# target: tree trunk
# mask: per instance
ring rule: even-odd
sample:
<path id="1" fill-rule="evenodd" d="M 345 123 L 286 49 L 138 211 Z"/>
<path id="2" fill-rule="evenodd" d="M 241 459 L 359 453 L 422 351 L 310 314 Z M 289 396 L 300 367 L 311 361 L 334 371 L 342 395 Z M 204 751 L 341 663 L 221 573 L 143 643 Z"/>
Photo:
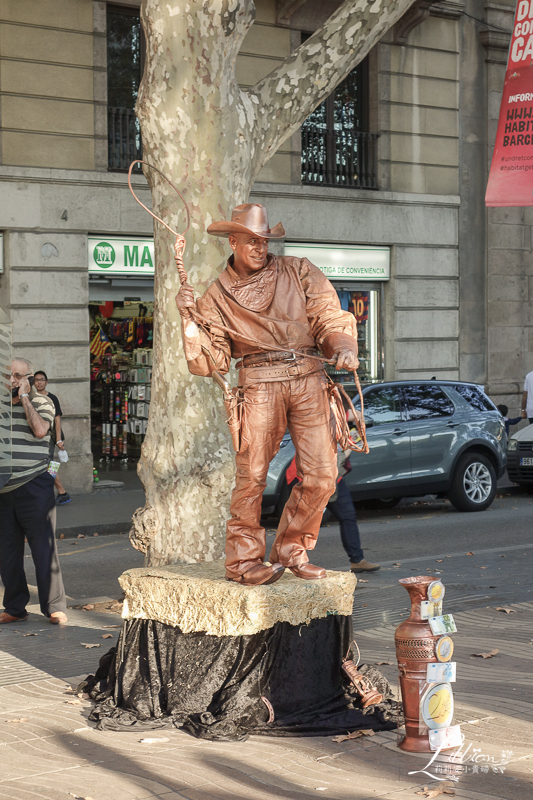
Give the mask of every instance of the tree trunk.
<path id="1" fill-rule="evenodd" d="M 141 14 L 147 41 L 147 61 L 136 109 L 142 131 L 144 160 L 156 166 L 180 188 L 192 213 L 184 260 L 190 282 L 201 296 L 221 271 L 228 254 L 227 243 L 204 232 L 211 221 L 229 218 L 233 207 L 247 200 L 256 173 L 281 143 L 365 55 L 378 30 L 381 35 L 409 6 L 413 0 L 347 0 L 318 33 L 290 56 L 291 74 L 280 82 L 280 68 L 247 93 L 239 88 L 235 76 L 235 60 L 243 39 L 255 16 L 253 0 L 188 0 L 185 9 L 155 0 L 143 0 Z M 135 513 L 130 537 L 149 565 L 216 560 L 223 554 L 225 528 L 235 465 L 220 390 L 211 380 L 190 375 L 182 350 L 180 319 L 174 300 L 180 285 L 173 257 L 173 236 L 162 226 L 155 222 L 155 255 L 156 259 L 152 389 L 149 424 L 138 469 L 146 491 L 146 506 Z M 154 171 L 145 170 L 152 191 L 153 211 L 177 231 L 185 229 L 182 202 Z M 321 53 L 312 62 L 321 79 L 309 69 L 319 40 Z M 355 47 L 353 37 L 360 28 L 363 32 Z M 297 84 L 305 98 L 298 96 Z"/>
<path id="2" fill-rule="evenodd" d="M 246 200 L 251 182 L 251 167 L 248 142 L 250 130 L 233 69 L 226 69 L 233 50 L 235 57 L 245 33 L 253 20 L 251 3 L 235 12 L 228 11 L 232 3 L 211 3 L 206 11 L 202 2 L 189 2 L 189 14 L 174 16 L 169 5 L 150 0 L 143 4 L 142 13 L 147 42 L 147 63 L 137 106 L 143 137 L 143 159 L 155 165 L 179 187 L 189 206 L 191 219 L 184 259 L 190 282 L 201 296 L 223 268 L 228 243 L 205 233 L 210 221 L 227 218 L 232 208 Z M 152 389 L 149 424 L 142 450 L 139 471 L 146 493 L 146 506 L 135 514 L 132 539 L 150 565 L 215 560 L 222 555 L 229 498 L 234 476 L 233 460 L 220 389 L 211 380 L 190 375 L 182 349 L 180 319 L 174 299 L 180 287 L 173 256 L 173 236 L 162 226 L 155 222 L 155 256 L 156 260 Z M 177 230 L 185 229 L 183 205 L 169 186 L 153 171 L 145 170 L 152 190 L 154 212 Z"/>

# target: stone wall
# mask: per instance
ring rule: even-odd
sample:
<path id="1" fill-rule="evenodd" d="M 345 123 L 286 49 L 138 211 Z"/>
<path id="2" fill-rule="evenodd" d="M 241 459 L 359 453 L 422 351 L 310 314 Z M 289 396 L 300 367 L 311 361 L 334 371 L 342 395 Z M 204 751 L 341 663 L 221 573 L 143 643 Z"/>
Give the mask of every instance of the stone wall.
<path id="1" fill-rule="evenodd" d="M 299 32 L 276 26 L 276 0 L 257 0 L 256 5 L 256 19 L 244 40 L 236 64 L 236 76 L 239 83 L 245 89 L 250 87 L 270 73 L 300 42 Z M 285 142 L 263 167 L 258 176 L 257 180 L 283 184 L 300 181 L 299 159 L 300 155 L 300 135 L 296 134 Z M 298 163 L 296 172 L 293 164 L 294 158 Z"/>
<path id="2" fill-rule="evenodd" d="M 3 0 L 0 9 L 0 48 L 1 58 L 0 81 L 2 126 L 0 136 L 1 164 L 77 169 L 107 169 L 105 17 L 105 3 L 90 0 L 41 0 L 34 2 L 15 0 Z"/>
<path id="3" fill-rule="evenodd" d="M 454 195 L 458 193 L 459 96 L 458 77 L 459 56 L 458 39 L 459 24 L 457 20 L 430 16 L 409 34 L 404 45 L 395 40 L 394 32 L 389 35 L 389 49 L 390 89 L 388 100 L 390 107 L 390 186 L 391 190 L 433 194 Z M 379 46 L 384 50 L 388 47 L 385 43 Z"/>

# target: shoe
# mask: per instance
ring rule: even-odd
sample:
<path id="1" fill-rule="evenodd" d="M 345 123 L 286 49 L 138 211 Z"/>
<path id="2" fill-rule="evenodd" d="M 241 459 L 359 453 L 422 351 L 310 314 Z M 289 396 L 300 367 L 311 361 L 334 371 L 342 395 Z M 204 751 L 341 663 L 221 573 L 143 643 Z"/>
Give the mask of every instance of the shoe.
<path id="1" fill-rule="evenodd" d="M 58 624 L 62 625 L 66 624 L 68 620 L 67 615 L 63 612 L 52 612 L 50 616 L 49 620 L 51 624 Z"/>
<path id="2" fill-rule="evenodd" d="M 69 494 L 65 492 L 64 494 L 58 494 L 57 498 L 56 499 L 56 505 L 63 505 L 71 502 L 72 499 Z"/>
<path id="3" fill-rule="evenodd" d="M 23 616 L 19 617 L 13 616 L 4 611 L 4 612 L 0 614 L 0 624 L 4 624 L 18 622 L 23 622 L 28 620 L 28 615 Z"/>
<path id="4" fill-rule="evenodd" d="M 351 564 L 351 573 L 374 572 L 380 570 L 380 565 L 371 563 L 363 559 L 361 561 Z"/>
<path id="5" fill-rule="evenodd" d="M 262 563 L 253 566 L 247 570 L 244 574 L 236 577 L 230 577 L 226 576 L 226 580 L 235 582 L 242 585 L 251 586 L 266 585 L 271 584 L 281 578 L 285 568 L 279 563 L 268 565 Z"/>
<path id="6" fill-rule="evenodd" d="M 308 563 L 304 563 L 297 566 L 289 567 L 290 571 L 297 577 L 306 580 L 314 580 L 326 578 L 326 569 Z"/>

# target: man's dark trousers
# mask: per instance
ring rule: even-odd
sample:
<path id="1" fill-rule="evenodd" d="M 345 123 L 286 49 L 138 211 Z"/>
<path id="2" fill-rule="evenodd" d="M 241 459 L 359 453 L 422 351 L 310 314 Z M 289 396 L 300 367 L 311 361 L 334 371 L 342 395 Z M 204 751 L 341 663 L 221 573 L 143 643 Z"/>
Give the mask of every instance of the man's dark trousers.
<path id="1" fill-rule="evenodd" d="M 55 540 L 55 512 L 54 479 L 47 471 L 10 492 L 0 494 L 0 576 L 4 585 L 4 608 L 7 613 L 16 617 L 24 617 L 30 597 L 24 567 L 24 544 L 25 536 L 30 547 L 35 567 L 40 606 L 43 614 L 48 616 L 55 611 L 66 611 L 66 600 Z"/>
<path id="2" fill-rule="evenodd" d="M 360 535 L 353 501 L 344 479 L 341 479 L 337 485 L 337 497 L 335 501 L 329 501 L 328 507 L 337 518 L 340 524 L 341 541 L 351 563 L 357 563 L 365 557 L 361 548 Z"/>

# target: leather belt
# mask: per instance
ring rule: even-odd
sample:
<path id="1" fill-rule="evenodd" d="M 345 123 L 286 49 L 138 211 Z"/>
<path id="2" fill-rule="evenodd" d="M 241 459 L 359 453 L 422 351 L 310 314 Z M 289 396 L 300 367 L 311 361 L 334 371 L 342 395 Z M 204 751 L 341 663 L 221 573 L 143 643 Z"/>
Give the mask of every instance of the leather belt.
<path id="1" fill-rule="evenodd" d="M 324 366 L 321 362 L 315 359 L 302 357 L 297 360 L 285 361 L 281 361 L 264 366 L 242 367 L 239 370 L 239 386 L 243 388 L 256 383 L 265 383 L 289 380 L 306 376 L 323 370 Z"/>
<path id="2" fill-rule="evenodd" d="M 297 359 L 302 359 L 305 357 L 292 351 L 264 351 L 266 352 L 253 353 L 245 355 L 235 364 L 238 369 L 261 366 L 267 367 L 272 364 L 285 363 L 291 363 L 295 364 Z M 304 350 L 301 352 L 312 354 L 316 354 L 316 350 Z"/>

